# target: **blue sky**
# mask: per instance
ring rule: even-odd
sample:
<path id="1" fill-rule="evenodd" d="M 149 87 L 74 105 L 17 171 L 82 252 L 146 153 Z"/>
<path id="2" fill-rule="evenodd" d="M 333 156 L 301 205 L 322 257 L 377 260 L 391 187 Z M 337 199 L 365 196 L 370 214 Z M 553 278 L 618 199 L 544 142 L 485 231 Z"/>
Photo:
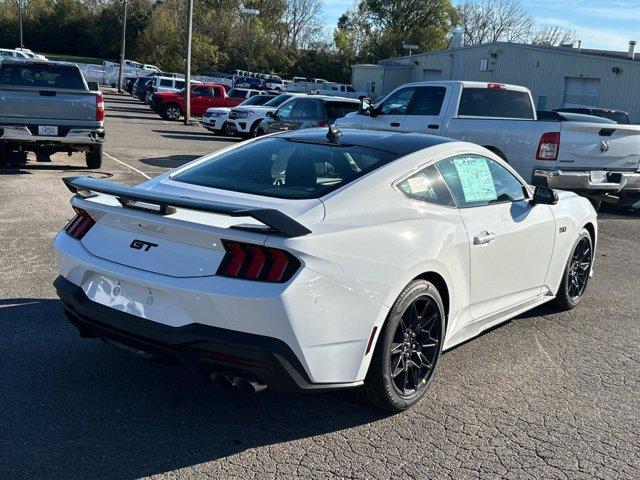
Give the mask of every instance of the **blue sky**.
<path id="1" fill-rule="evenodd" d="M 522 5 L 535 19 L 540 24 L 556 24 L 575 30 L 577 39 L 582 40 L 582 47 L 587 48 L 605 49 L 627 51 L 629 40 L 636 40 L 640 42 L 640 0 L 570 0 L 566 1 L 558 0 L 522 0 Z M 355 4 L 354 0 L 323 0 L 325 17 L 328 31 L 332 32 L 339 16 Z M 453 0 L 454 4 L 460 2 Z"/>

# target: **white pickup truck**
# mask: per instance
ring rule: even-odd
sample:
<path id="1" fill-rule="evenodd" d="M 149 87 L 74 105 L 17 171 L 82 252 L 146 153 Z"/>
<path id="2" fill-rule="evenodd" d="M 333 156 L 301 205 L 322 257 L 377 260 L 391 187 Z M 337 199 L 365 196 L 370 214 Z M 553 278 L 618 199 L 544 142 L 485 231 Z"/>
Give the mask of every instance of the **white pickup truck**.
<path id="1" fill-rule="evenodd" d="M 337 120 L 338 127 L 427 133 L 449 137 L 482 145 L 508 161 L 531 184 L 575 191 L 592 199 L 596 205 L 602 200 L 611 201 L 623 198 L 631 207 L 640 208 L 640 126 L 593 122 L 583 122 L 538 120 L 530 91 L 524 87 L 494 83 L 459 81 L 421 82 L 406 84 L 393 91 L 375 106 L 369 106 L 365 99 L 362 110 Z"/>

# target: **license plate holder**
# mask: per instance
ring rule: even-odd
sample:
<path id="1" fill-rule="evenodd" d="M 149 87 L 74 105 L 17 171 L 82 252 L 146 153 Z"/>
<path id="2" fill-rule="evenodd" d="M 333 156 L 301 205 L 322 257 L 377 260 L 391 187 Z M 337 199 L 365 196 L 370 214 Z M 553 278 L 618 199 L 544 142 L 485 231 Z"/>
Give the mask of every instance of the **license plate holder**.
<path id="1" fill-rule="evenodd" d="M 593 183 L 606 183 L 607 181 L 607 172 L 605 171 L 590 171 L 589 173 L 590 177 L 590 181 Z"/>
<path id="2" fill-rule="evenodd" d="M 56 126 L 38 126 L 38 135 L 41 136 L 58 136 L 58 127 Z"/>

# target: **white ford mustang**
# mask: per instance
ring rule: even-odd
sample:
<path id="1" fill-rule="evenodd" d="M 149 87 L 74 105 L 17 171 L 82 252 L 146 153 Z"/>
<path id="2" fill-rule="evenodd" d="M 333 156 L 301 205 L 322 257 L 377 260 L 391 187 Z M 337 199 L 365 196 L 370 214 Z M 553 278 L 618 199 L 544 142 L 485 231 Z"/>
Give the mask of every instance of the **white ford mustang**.
<path id="1" fill-rule="evenodd" d="M 237 144 L 132 188 L 88 177 L 65 178 L 76 215 L 54 240 L 60 275 L 54 283 L 68 317 L 84 337 L 98 337 L 139 356 L 155 359 L 177 358 L 195 371 L 222 384 L 257 391 L 267 386 L 282 390 L 317 390 L 356 387 L 371 404 L 394 411 L 405 409 L 422 397 L 433 376 L 441 352 L 553 298 L 560 309 L 570 309 L 580 301 L 592 271 L 597 234 L 596 214 L 588 201 L 572 193 L 530 187 L 500 158 L 480 146 L 428 135 L 348 130 L 340 132 L 334 127 L 279 134 Z"/>

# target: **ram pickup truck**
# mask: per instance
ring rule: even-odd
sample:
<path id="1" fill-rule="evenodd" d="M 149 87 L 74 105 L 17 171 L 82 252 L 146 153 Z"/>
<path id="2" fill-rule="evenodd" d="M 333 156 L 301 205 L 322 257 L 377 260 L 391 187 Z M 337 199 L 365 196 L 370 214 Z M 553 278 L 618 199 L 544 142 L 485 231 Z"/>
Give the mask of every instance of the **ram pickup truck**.
<path id="1" fill-rule="evenodd" d="M 207 109 L 214 107 L 233 107 L 240 104 L 248 97 L 242 96 L 228 95 L 223 85 L 217 84 L 204 83 L 199 85 L 191 87 L 191 114 L 195 116 L 203 116 Z M 167 92 L 154 94 L 152 98 L 151 108 L 158 113 L 162 118 L 173 121 L 177 120 L 184 115 L 185 108 L 184 97 L 184 90 L 174 93 Z"/>
<path id="2" fill-rule="evenodd" d="M 426 133 L 449 137 L 482 145 L 507 161 L 531 184 L 574 191 L 591 199 L 596 207 L 601 201 L 614 202 L 622 200 L 635 208 L 640 208 L 640 126 L 593 122 L 538 120 L 530 91 L 524 87 L 493 83 L 463 81 L 411 82 L 396 89 L 374 106 L 364 99 L 360 110 L 337 120 L 338 127 Z"/>
<path id="3" fill-rule="evenodd" d="M 102 93 L 97 90 L 97 84 L 91 90 L 77 65 L 43 61 L 7 61 L 0 62 L 0 161 L 5 160 L 12 151 L 34 152 L 39 161 L 47 161 L 53 152 L 84 152 L 87 166 L 93 169 L 101 167 L 105 136 L 104 121 L 105 111 Z"/>

